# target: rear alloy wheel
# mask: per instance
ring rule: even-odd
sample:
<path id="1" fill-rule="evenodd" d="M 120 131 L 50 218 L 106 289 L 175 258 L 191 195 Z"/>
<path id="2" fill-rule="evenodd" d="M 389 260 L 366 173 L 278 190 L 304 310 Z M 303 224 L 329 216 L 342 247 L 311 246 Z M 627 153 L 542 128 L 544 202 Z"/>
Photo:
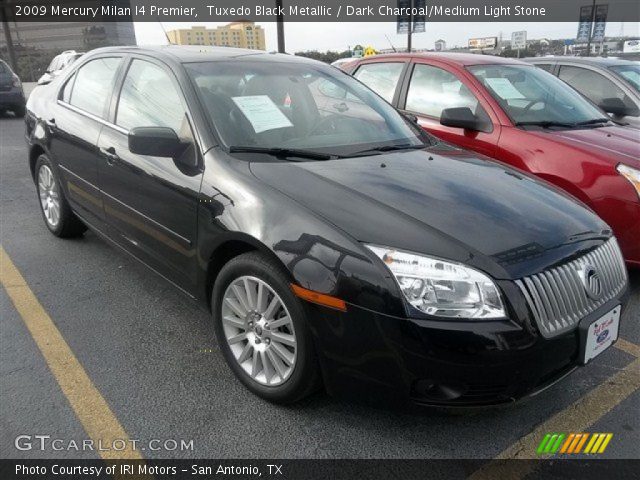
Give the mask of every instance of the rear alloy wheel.
<path id="1" fill-rule="evenodd" d="M 67 202 L 62 191 L 54 168 L 46 155 L 41 155 L 38 159 L 35 167 L 36 177 L 36 184 L 40 203 L 41 211 L 47 227 L 53 234 L 59 237 L 66 238 L 81 236 L 87 228 L 74 214 Z"/>
<path id="2" fill-rule="evenodd" d="M 52 229 L 56 229 L 60 221 L 60 197 L 57 184 L 54 178 L 53 173 L 48 165 L 42 165 L 38 173 L 38 190 L 43 214 L 48 225 Z"/>
<path id="3" fill-rule="evenodd" d="M 307 324 L 307 309 L 305 304 L 292 293 L 288 274 L 279 263 L 258 252 L 250 252 L 234 258 L 223 267 L 216 280 L 212 294 L 212 309 L 216 334 L 221 349 L 227 363 L 239 380 L 252 392 L 274 403 L 292 403 L 317 390 L 321 383 L 318 363 L 316 357 L 311 333 Z"/>

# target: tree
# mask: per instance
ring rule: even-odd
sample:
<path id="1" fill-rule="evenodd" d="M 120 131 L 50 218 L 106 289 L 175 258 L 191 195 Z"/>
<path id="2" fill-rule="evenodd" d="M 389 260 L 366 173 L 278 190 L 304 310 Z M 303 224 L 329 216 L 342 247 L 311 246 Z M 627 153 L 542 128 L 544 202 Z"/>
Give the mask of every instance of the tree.
<path id="1" fill-rule="evenodd" d="M 320 52 L 315 50 L 312 51 L 296 52 L 295 55 L 310 58 L 324 62 L 329 64 L 341 58 L 347 58 L 352 56 L 351 51 L 347 50 L 341 52 L 333 51 Z"/>

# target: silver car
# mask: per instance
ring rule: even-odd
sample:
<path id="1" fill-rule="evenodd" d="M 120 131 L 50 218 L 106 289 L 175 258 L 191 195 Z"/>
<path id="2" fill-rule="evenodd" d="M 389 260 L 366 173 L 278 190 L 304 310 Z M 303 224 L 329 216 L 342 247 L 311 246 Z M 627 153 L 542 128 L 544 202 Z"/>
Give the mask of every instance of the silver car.
<path id="1" fill-rule="evenodd" d="M 558 57 L 525 58 L 525 62 L 531 63 L 553 74 L 573 87 L 611 116 L 615 120 L 640 129 L 640 63 L 616 58 L 582 57 Z"/>

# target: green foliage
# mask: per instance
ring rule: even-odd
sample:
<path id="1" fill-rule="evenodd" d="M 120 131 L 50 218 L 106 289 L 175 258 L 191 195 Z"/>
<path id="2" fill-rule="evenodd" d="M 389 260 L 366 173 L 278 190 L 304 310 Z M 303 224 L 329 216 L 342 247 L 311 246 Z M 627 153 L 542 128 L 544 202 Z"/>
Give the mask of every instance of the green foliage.
<path id="1" fill-rule="evenodd" d="M 295 55 L 310 58 L 321 61 L 327 63 L 332 63 L 340 58 L 351 57 L 351 50 L 346 50 L 341 52 L 333 51 L 320 52 L 315 50 L 313 51 L 296 52 Z"/>

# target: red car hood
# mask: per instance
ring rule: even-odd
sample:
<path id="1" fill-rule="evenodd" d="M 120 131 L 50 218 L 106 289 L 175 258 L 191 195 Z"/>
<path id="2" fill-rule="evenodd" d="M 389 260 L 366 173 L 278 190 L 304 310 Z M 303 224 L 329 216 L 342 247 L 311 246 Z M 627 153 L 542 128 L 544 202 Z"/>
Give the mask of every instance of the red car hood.
<path id="1" fill-rule="evenodd" d="M 540 133 L 548 138 L 550 136 L 557 142 L 585 152 L 607 158 L 616 163 L 621 162 L 637 168 L 640 164 L 640 131 L 630 128 L 618 126 L 609 126 L 611 127 L 593 128 Z"/>

